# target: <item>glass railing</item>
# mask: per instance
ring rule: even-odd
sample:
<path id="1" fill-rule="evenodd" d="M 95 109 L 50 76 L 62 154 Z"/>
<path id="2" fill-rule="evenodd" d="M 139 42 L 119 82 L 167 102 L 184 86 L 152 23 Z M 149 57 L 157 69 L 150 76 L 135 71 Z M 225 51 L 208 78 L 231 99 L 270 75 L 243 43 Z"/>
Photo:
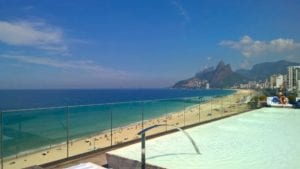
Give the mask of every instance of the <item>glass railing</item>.
<path id="1" fill-rule="evenodd" d="M 100 150 L 139 139 L 138 132 L 143 129 L 158 124 L 167 124 L 170 126 L 158 127 L 148 132 L 147 136 L 159 134 L 174 129 L 172 125 L 178 127 L 185 127 L 247 111 L 257 108 L 250 103 L 251 98 L 251 93 L 244 93 L 238 92 L 231 95 L 224 96 L 196 97 L 159 100 L 142 101 L 106 104 L 57 107 L 53 108 L 33 109 L 2 111 L 0 123 L 1 127 L 0 133 L 1 169 L 8 169 L 21 168 L 48 163 L 54 161 L 93 151 Z"/>

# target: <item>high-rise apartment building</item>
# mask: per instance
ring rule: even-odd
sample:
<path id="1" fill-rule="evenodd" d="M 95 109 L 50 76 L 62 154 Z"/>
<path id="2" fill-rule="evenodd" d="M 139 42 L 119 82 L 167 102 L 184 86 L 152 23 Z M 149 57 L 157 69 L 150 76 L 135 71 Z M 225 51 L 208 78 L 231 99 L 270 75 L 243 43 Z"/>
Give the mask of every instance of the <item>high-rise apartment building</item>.
<path id="1" fill-rule="evenodd" d="M 296 89 L 300 90 L 299 82 L 300 80 L 300 66 L 289 66 L 288 69 L 288 90 L 291 90 Z"/>
<path id="2" fill-rule="evenodd" d="M 276 78 L 277 76 L 276 75 L 272 75 L 270 78 L 270 88 L 275 88 L 276 84 Z"/>

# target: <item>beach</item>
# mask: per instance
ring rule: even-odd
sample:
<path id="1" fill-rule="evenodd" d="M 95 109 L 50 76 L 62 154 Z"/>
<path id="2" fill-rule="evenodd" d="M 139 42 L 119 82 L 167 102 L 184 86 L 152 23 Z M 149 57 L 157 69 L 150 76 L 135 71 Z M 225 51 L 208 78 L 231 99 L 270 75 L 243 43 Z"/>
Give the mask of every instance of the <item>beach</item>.
<path id="1" fill-rule="evenodd" d="M 8 157 L 4 160 L 4 168 L 16 169 L 47 163 L 53 161 L 96 150 L 105 148 L 134 140 L 139 139 L 138 132 L 144 128 L 146 128 L 156 124 L 166 124 L 181 127 L 205 122 L 211 120 L 228 116 L 242 112 L 247 111 L 248 107 L 246 103 L 249 96 L 253 95 L 255 91 L 247 90 L 238 90 L 233 94 L 216 98 L 212 100 L 199 104 L 188 107 L 181 111 L 167 114 L 159 117 L 146 120 L 142 122 L 138 122 L 125 126 L 106 131 L 87 137 L 69 141 L 69 147 L 65 142 L 60 144 L 42 148 L 39 150 L 18 154 L 18 156 Z M 169 126 L 167 127 L 159 127 L 147 132 L 147 136 L 164 132 L 175 128 Z M 67 154 L 67 148 L 69 151 Z"/>

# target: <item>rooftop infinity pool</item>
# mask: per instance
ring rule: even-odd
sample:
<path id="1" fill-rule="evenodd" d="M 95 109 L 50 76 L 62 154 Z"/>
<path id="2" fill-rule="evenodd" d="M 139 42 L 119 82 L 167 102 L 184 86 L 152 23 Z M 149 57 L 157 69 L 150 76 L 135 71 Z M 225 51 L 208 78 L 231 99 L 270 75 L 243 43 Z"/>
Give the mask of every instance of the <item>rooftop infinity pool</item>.
<path id="1" fill-rule="evenodd" d="M 295 169 L 300 168 L 300 109 L 266 108 L 251 111 L 224 119 L 212 122 L 195 127 L 186 130 L 195 141 L 201 153 L 200 155 L 196 153 L 191 143 L 182 132 L 178 132 L 167 135 L 146 141 L 146 163 L 153 166 L 158 166 L 158 168 L 179 169 L 187 168 L 190 169 L 242 169 Z M 141 156 L 141 144 L 139 143 L 109 152 L 108 156 L 115 157 L 107 162 L 115 168 L 140 168 L 140 164 L 133 164 L 140 160 Z M 128 161 L 127 165 L 117 160 L 118 158 Z"/>

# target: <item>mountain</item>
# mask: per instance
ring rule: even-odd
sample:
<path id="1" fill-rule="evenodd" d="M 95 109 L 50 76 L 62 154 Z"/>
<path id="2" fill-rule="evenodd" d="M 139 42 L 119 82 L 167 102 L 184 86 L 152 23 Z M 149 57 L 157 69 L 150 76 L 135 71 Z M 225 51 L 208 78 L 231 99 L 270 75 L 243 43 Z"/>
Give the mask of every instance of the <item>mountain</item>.
<path id="1" fill-rule="evenodd" d="M 172 87 L 175 88 L 204 88 L 208 82 L 211 88 L 227 88 L 233 86 L 233 85 L 248 81 L 249 79 L 245 77 L 244 76 L 232 71 L 231 67 L 228 63 L 227 65 L 222 61 L 220 61 L 215 69 L 213 67 L 209 68 L 197 73 L 194 77 L 184 80 L 178 82 Z"/>
<path id="2" fill-rule="evenodd" d="M 205 88 L 209 82 L 211 88 L 226 88 L 243 83 L 246 83 L 251 80 L 255 80 L 256 81 L 268 79 L 271 75 L 276 74 L 287 74 L 287 66 L 293 66 L 300 65 L 300 63 L 285 61 L 286 60 L 281 60 L 276 62 L 266 62 L 254 65 L 251 70 L 240 69 L 235 72 L 233 72 L 230 65 L 228 63 L 227 65 L 222 61 L 219 62 L 216 68 L 212 67 L 205 69 L 202 71 L 197 73 L 194 77 L 184 80 L 177 82 L 172 88 Z"/>
<path id="3" fill-rule="evenodd" d="M 254 65 L 251 70 L 241 69 L 240 69 L 236 71 L 237 73 L 246 77 L 252 80 L 258 81 L 260 80 L 264 80 L 270 77 L 271 75 L 276 74 L 287 74 L 287 67 L 290 66 L 300 65 L 299 63 L 291 62 L 283 60 L 279 60 L 281 61 L 273 62 L 266 62 Z"/>

